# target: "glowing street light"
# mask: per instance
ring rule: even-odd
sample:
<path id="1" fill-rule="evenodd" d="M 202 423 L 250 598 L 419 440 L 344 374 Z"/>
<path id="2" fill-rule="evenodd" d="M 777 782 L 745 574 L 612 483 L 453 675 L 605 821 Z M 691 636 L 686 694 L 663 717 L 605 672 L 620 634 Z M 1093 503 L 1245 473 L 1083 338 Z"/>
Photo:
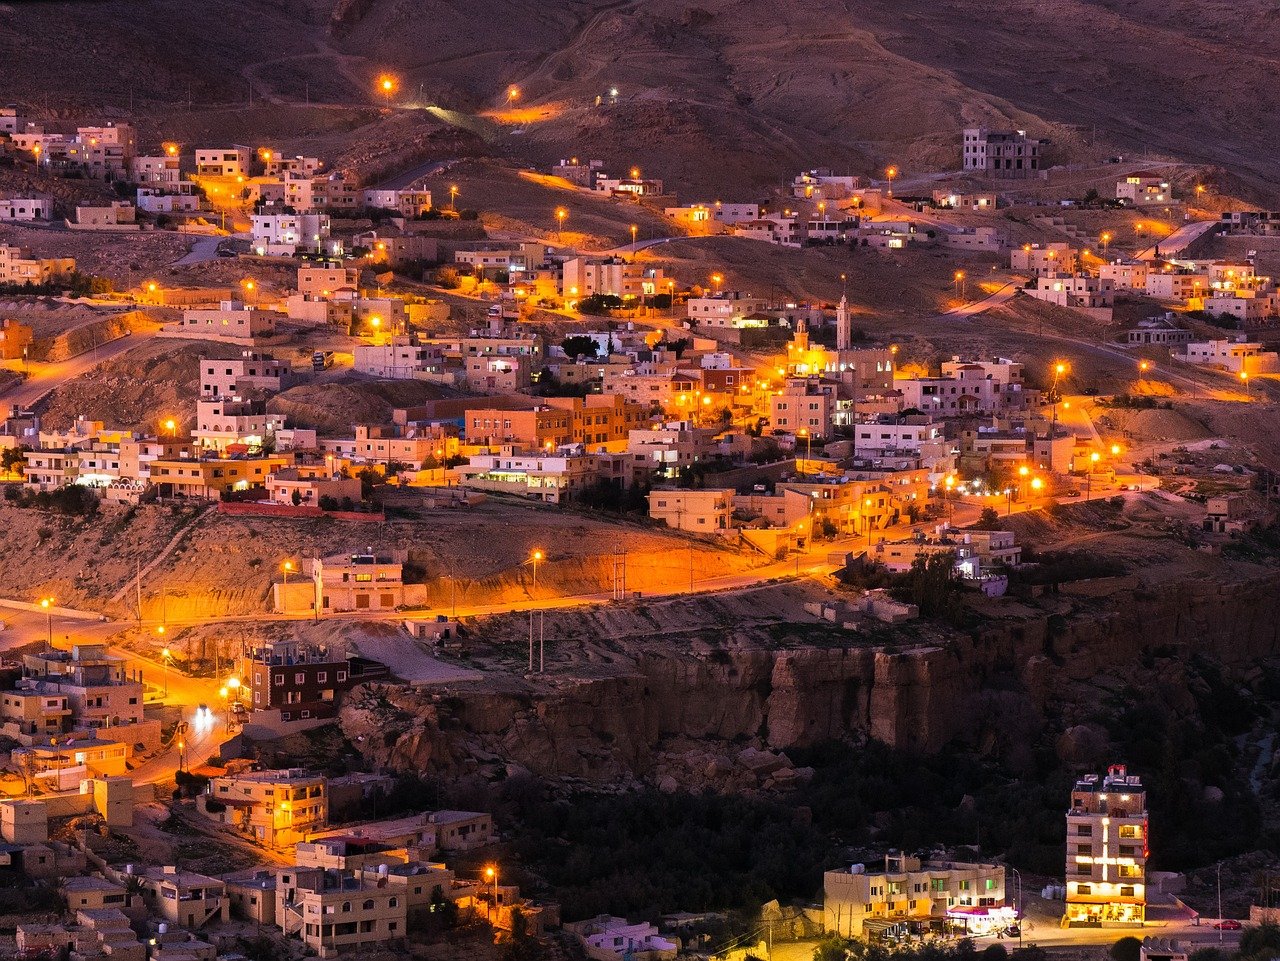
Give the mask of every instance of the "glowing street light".
<path id="1" fill-rule="evenodd" d="M 52 609 L 54 598 L 50 596 L 39 599 L 39 603 L 41 608 L 45 610 L 47 621 L 47 642 L 52 647 L 52 629 L 51 625 Z"/>
<path id="2" fill-rule="evenodd" d="M 377 88 L 381 95 L 389 99 L 393 95 L 397 88 L 398 84 L 397 79 L 394 75 L 388 74 L 383 74 L 378 77 L 377 84 Z"/>
<path id="3" fill-rule="evenodd" d="M 1139 370 L 1139 379 L 1141 380 L 1144 374 L 1150 370 L 1151 365 L 1149 361 L 1144 359 L 1140 361 L 1138 366 Z"/>
<path id="4" fill-rule="evenodd" d="M 564 222 L 568 215 L 566 208 L 557 208 L 555 215 L 557 219 L 557 239 L 559 242 L 562 238 L 562 235 Z"/>
<path id="5" fill-rule="evenodd" d="M 485 878 L 493 884 L 493 893 L 489 904 L 495 913 L 497 909 L 497 897 L 498 873 L 495 866 L 488 866 L 485 870 Z"/>
<path id="6" fill-rule="evenodd" d="M 1105 254 L 1112 236 L 1109 232 L 1103 231 L 1100 236 L 1100 241 L 1102 248 Z"/>
<path id="7" fill-rule="evenodd" d="M 172 437 L 176 439 L 176 430 L 177 424 L 176 420 L 172 418 L 167 418 L 164 423 L 164 428 L 169 431 Z"/>
<path id="8" fill-rule="evenodd" d="M 164 696 L 168 697 L 168 673 L 169 663 L 171 659 L 171 652 L 169 646 L 164 646 L 161 652 L 162 664 L 164 675 Z M 157 633 L 163 636 L 165 632 L 165 625 L 160 625 L 157 629 Z"/>
<path id="9" fill-rule="evenodd" d="M 545 554 L 543 550 L 536 548 L 531 552 L 528 563 L 532 564 L 532 578 L 531 595 L 536 592 L 537 565 L 545 559 Z"/>
<path id="10" fill-rule="evenodd" d="M 637 243 L 638 227 L 636 224 L 632 224 L 629 229 L 631 234 L 633 249 Z"/>
<path id="11" fill-rule="evenodd" d="M 897 177 L 899 172 L 897 167 L 892 165 L 887 168 L 885 172 L 888 183 L 888 195 L 892 196 L 893 181 Z"/>
<path id="12" fill-rule="evenodd" d="M 720 286 L 723 281 L 722 275 L 718 273 L 713 273 L 710 279 L 717 294 L 720 290 Z"/>
<path id="13" fill-rule="evenodd" d="M 286 559 L 281 565 L 281 570 L 283 574 L 283 586 L 281 598 L 282 602 L 281 606 L 282 612 L 287 614 L 287 602 L 288 598 L 287 589 L 288 578 L 289 574 L 295 570 L 295 566 L 291 560 Z"/>
<path id="14" fill-rule="evenodd" d="M 1246 388 L 1246 394 L 1247 398 L 1251 397 L 1249 382 L 1249 376 L 1247 372 L 1242 370 L 1239 374 L 1239 378 Z"/>
<path id="15" fill-rule="evenodd" d="M 512 85 L 507 89 L 506 101 L 508 105 L 520 98 L 521 92 L 518 86 Z"/>
<path id="16" fill-rule="evenodd" d="M 954 280 L 957 292 L 960 299 L 964 299 L 964 294 L 966 274 L 963 270 L 957 270 L 954 275 Z"/>
<path id="17" fill-rule="evenodd" d="M 451 200 L 451 211 L 456 212 L 456 198 L 459 192 L 457 185 L 451 185 L 449 189 Z"/>

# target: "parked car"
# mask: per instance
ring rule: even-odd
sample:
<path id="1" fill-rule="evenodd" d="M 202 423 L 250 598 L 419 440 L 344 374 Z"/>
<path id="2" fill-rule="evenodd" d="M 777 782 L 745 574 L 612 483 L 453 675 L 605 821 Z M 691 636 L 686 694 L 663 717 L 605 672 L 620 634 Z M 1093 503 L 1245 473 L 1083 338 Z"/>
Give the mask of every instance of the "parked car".
<path id="1" fill-rule="evenodd" d="M 1241 921 L 1234 919 L 1224 919 L 1214 924 L 1214 928 L 1224 930 L 1240 930 L 1242 926 Z"/>

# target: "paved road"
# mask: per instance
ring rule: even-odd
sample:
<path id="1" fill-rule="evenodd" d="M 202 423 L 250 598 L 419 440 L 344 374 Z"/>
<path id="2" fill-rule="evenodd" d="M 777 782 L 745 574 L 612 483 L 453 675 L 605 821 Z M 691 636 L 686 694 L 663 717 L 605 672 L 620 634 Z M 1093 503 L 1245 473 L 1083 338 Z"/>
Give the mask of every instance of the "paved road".
<path id="1" fill-rule="evenodd" d="M 376 189 L 393 190 L 405 189 L 417 181 L 446 170 L 458 161 L 456 160 L 446 160 L 422 164 L 397 174 L 378 184 Z M 436 204 L 443 203 L 444 198 L 439 198 Z"/>
<path id="2" fill-rule="evenodd" d="M 955 319 L 967 319 L 1006 302 L 1016 296 L 1020 289 L 1016 282 L 1010 281 L 993 293 L 987 296 L 944 312 L 940 317 Z"/>
<path id="3" fill-rule="evenodd" d="M 72 379 L 90 371 L 98 365 L 125 353 L 154 336 L 157 331 L 142 331 L 132 333 L 94 348 L 68 360 L 54 363 L 31 363 L 29 376 L 22 382 L 13 385 L 6 389 L 0 388 L 0 399 L 6 403 L 28 408 L 39 402 L 48 393 Z"/>
<path id="4" fill-rule="evenodd" d="M 1198 221 L 1183 226 L 1173 233 L 1156 244 L 1136 254 L 1136 260 L 1155 260 L 1157 248 L 1161 258 L 1172 257 L 1180 254 L 1204 236 L 1218 227 L 1218 221 Z"/>
<path id="5" fill-rule="evenodd" d="M 224 237 L 219 235 L 214 236 L 201 236 L 197 239 L 188 253 L 174 263 L 170 266 L 186 266 L 217 260 L 217 249 Z"/>
<path id="6" fill-rule="evenodd" d="M 188 722 L 188 729 L 181 737 L 184 743 L 181 761 L 186 766 L 197 765 L 214 752 L 219 744 L 229 737 L 219 693 L 220 680 L 190 677 L 175 669 L 166 670 L 158 661 L 118 647 L 110 647 L 111 653 L 125 660 L 129 670 L 140 670 L 152 696 L 182 707 L 182 718 Z M 0 651 L 6 651 L 52 637 L 55 648 L 66 649 L 77 643 L 104 643 L 123 626 L 118 622 L 96 622 L 3 608 L 0 618 L 7 625 L 0 633 Z M 162 781 L 172 778 L 180 763 L 179 751 L 175 743 L 130 771 L 130 776 L 139 783 Z M 197 708 L 201 703 L 210 706 L 215 723 L 199 728 L 194 724 Z M 167 700 L 162 696 L 167 684 Z"/>

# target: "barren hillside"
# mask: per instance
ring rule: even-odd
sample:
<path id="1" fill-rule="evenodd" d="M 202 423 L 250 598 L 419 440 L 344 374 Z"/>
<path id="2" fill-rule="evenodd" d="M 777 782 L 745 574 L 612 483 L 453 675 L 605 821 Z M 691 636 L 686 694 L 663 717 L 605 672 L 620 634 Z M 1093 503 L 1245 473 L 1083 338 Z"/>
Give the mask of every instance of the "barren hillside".
<path id="1" fill-rule="evenodd" d="M 123 117 L 132 107 L 158 126 L 167 116 L 193 132 L 220 126 L 197 119 L 213 105 L 243 109 L 267 102 L 295 105 L 303 126 L 330 140 L 368 120 L 350 109 L 374 105 L 373 77 L 392 70 L 400 85 L 382 105 L 421 107 L 424 131 L 453 123 L 489 141 L 457 143 L 463 151 L 490 149 L 542 162 L 572 151 L 647 170 L 698 191 L 742 190 L 776 183 L 796 167 L 821 164 L 873 174 L 891 161 L 913 172 L 954 166 L 961 126 L 977 122 L 1022 127 L 1053 138 L 1055 160 L 1068 160 L 1118 150 L 1159 154 L 1194 162 L 1231 165 L 1261 190 L 1274 173 L 1276 65 L 1266 54 L 1280 33 L 1280 14 L 1263 1 L 1021 0 L 995 8 L 980 0 L 876 0 L 864 4 L 711 0 L 559 0 L 537 5 L 481 0 L 463 7 L 438 0 L 378 0 L 357 4 L 317 0 L 216 0 L 195 10 L 177 0 L 107 1 L 90 4 L 0 5 L 0 59 L 8 65 L 1 93 L 40 111 L 92 110 Z M 522 92 L 508 104 L 505 91 L 514 83 Z"/>

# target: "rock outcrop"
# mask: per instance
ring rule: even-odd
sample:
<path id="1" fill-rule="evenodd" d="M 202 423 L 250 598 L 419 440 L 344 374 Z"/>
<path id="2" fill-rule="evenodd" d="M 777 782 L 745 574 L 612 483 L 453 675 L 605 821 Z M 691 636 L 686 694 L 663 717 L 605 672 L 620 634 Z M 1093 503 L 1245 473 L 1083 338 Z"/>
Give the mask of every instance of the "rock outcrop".
<path id="1" fill-rule="evenodd" d="M 1109 597 L 1057 602 L 1066 613 L 1032 611 L 986 623 L 973 633 L 952 632 L 944 642 L 875 646 L 832 627 L 822 643 L 774 643 L 748 630 L 700 631 L 695 640 L 655 637 L 619 642 L 627 652 L 611 670 L 570 678 L 561 673 L 526 681 L 508 676 L 452 687 L 445 693 L 382 687 L 355 693 L 341 712 L 342 727 L 379 766 L 453 772 L 513 762 L 540 776 L 620 786 L 642 779 L 693 786 L 784 786 L 796 778 L 783 752 L 833 739 L 873 738 L 901 748 L 933 753 L 953 741 L 997 751 L 1043 728 L 1049 717 L 1064 731 L 1058 742 L 1060 753 L 1082 762 L 1093 760 L 1104 732 L 1086 725 L 1092 706 L 1086 693 L 1099 678 L 1148 687 L 1174 708 L 1192 706 L 1185 667 L 1192 654 L 1203 654 L 1240 673 L 1280 652 L 1275 580 L 1263 578 L 1224 585 L 1127 586 Z"/>

